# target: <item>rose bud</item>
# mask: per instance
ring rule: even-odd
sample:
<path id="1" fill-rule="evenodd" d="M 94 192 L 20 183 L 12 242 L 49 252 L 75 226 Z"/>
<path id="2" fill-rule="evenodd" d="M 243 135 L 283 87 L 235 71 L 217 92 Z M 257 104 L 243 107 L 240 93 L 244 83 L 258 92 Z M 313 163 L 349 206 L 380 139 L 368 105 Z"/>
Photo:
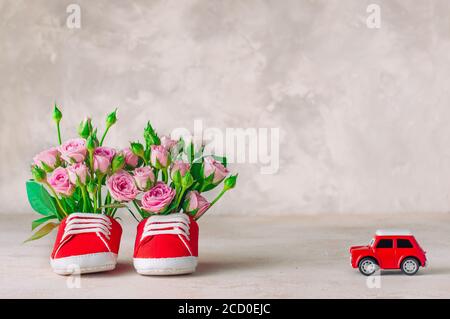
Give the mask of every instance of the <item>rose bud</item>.
<path id="1" fill-rule="evenodd" d="M 94 170 L 100 172 L 101 174 L 105 174 L 107 172 L 116 153 L 114 149 L 106 147 L 99 147 L 95 149 L 94 154 Z"/>
<path id="2" fill-rule="evenodd" d="M 138 142 L 132 142 L 131 145 L 131 149 L 134 155 L 139 156 L 137 157 L 143 158 L 144 156 L 144 148 L 142 144 Z"/>
<path id="3" fill-rule="evenodd" d="M 151 154 L 150 161 L 153 167 L 154 167 L 158 169 L 166 168 L 169 166 L 170 162 L 169 154 L 166 148 L 160 145 L 152 145 L 151 148 Z"/>
<path id="4" fill-rule="evenodd" d="M 55 124 L 59 124 L 61 120 L 63 115 L 62 114 L 62 113 L 55 103 L 53 114 L 53 120 L 57 123 Z"/>
<path id="5" fill-rule="evenodd" d="M 92 126 L 91 119 L 89 118 L 85 118 L 80 124 L 78 130 L 78 132 L 79 136 L 85 139 L 87 139 L 90 135 L 92 131 Z"/>
<path id="6" fill-rule="evenodd" d="M 32 168 L 32 174 L 35 181 L 41 183 L 45 181 L 47 176 L 46 172 L 38 166 L 37 165 L 33 165 Z"/>
<path id="7" fill-rule="evenodd" d="M 112 173 L 114 173 L 122 169 L 125 165 L 125 156 L 122 154 L 117 154 L 112 161 L 111 167 L 112 169 Z"/>
<path id="8" fill-rule="evenodd" d="M 162 136 L 160 139 L 160 141 L 161 145 L 167 149 L 169 151 L 175 146 L 178 144 L 178 141 L 174 140 L 167 136 Z"/>
<path id="9" fill-rule="evenodd" d="M 181 177 L 184 177 L 186 173 L 190 170 L 190 164 L 182 161 L 183 160 L 175 160 L 171 165 L 171 178 L 174 179 L 174 176 L 176 172 L 180 172 Z"/>
<path id="10" fill-rule="evenodd" d="M 33 158 L 34 164 L 44 169 L 48 172 L 50 172 L 54 170 L 59 164 L 59 158 L 60 154 L 57 148 L 51 148 L 51 149 L 43 151 L 38 154 Z"/>
<path id="11" fill-rule="evenodd" d="M 66 169 L 61 167 L 60 167 L 56 169 L 55 169 L 51 176 L 48 180 L 49 185 L 58 193 L 65 196 L 71 196 L 75 190 L 74 186 L 70 181 L 68 173 Z"/>
<path id="12" fill-rule="evenodd" d="M 212 183 L 214 184 L 218 184 L 227 176 L 229 172 L 227 168 L 221 163 L 216 160 L 211 156 L 205 157 L 203 171 L 205 179 L 213 175 Z"/>
<path id="13" fill-rule="evenodd" d="M 74 162 L 76 163 L 84 161 L 87 152 L 86 145 L 86 141 L 83 139 L 80 138 L 76 139 L 72 139 L 66 142 L 59 147 L 59 152 L 61 153 L 61 157 L 67 162 L 70 163 Z"/>
<path id="14" fill-rule="evenodd" d="M 181 174 L 180 171 L 176 171 L 172 176 L 172 178 L 171 176 L 173 182 L 177 187 L 181 184 L 182 180 Z"/>
<path id="15" fill-rule="evenodd" d="M 127 202 L 131 201 L 135 199 L 139 192 L 135 184 L 133 177 L 128 173 L 124 171 L 119 171 L 107 179 L 107 187 L 110 192 L 111 196 L 116 200 L 120 202 Z"/>
<path id="16" fill-rule="evenodd" d="M 94 194 L 96 192 L 97 188 L 97 186 L 94 180 L 90 180 L 87 184 L 87 189 L 90 194 Z"/>
<path id="17" fill-rule="evenodd" d="M 149 189 L 153 184 L 155 181 L 155 177 L 152 168 L 148 166 L 145 167 L 137 168 L 133 171 L 133 176 L 137 186 L 140 190 L 145 191 Z"/>
<path id="18" fill-rule="evenodd" d="M 117 108 L 115 111 L 109 114 L 108 115 L 106 119 L 106 127 L 109 128 L 114 125 L 117 121 Z"/>
<path id="19" fill-rule="evenodd" d="M 166 184 L 162 182 L 158 182 L 156 185 L 143 195 L 142 200 L 142 208 L 149 212 L 155 213 L 159 213 L 163 211 L 170 205 L 176 194 L 175 190 Z"/>
<path id="20" fill-rule="evenodd" d="M 134 168 L 138 165 L 139 159 L 139 157 L 134 154 L 130 148 L 127 148 L 123 150 L 123 153 L 125 157 L 125 161 L 126 165 L 132 168 Z"/>
<path id="21" fill-rule="evenodd" d="M 86 145 L 86 147 L 89 152 L 93 152 L 94 151 L 96 147 L 96 143 L 95 138 L 93 135 L 90 135 L 87 140 Z"/>
<path id="22" fill-rule="evenodd" d="M 79 181 L 79 183 L 83 186 L 86 182 L 87 172 L 88 171 L 87 166 L 83 163 L 76 163 L 72 165 L 67 167 L 67 171 L 69 176 L 70 182 L 75 185 L 77 185 Z"/>
<path id="23" fill-rule="evenodd" d="M 198 191 L 191 191 L 187 194 L 186 199 L 187 201 L 185 202 L 184 209 L 186 213 L 193 215 L 195 219 L 199 218 L 202 214 L 203 215 L 210 206 L 210 204 L 203 196 L 202 197 Z"/>
<path id="24" fill-rule="evenodd" d="M 235 187 L 238 175 L 238 174 L 234 175 L 233 175 L 225 179 L 224 184 L 224 190 L 226 191 L 234 188 Z"/>

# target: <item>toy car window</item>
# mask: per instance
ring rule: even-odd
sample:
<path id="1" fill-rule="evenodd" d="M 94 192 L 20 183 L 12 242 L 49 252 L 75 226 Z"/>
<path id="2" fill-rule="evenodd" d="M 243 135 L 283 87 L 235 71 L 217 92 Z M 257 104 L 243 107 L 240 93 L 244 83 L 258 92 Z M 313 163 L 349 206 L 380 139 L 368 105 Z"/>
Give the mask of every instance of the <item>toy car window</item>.
<path id="1" fill-rule="evenodd" d="M 382 239 L 377 243 L 377 247 L 375 248 L 393 248 L 393 240 L 391 239 Z"/>
<path id="2" fill-rule="evenodd" d="M 413 246 L 411 242 L 407 239 L 398 239 L 397 242 L 397 248 L 413 248 Z"/>

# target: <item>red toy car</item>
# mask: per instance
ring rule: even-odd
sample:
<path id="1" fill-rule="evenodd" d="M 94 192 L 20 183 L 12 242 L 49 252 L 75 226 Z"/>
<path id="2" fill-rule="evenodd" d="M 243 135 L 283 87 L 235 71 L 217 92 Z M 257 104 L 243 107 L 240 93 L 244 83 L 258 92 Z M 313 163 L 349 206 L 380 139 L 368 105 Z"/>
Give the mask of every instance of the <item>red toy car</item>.
<path id="1" fill-rule="evenodd" d="M 401 269 L 407 275 L 413 275 L 418 271 L 420 266 L 425 267 L 427 262 L 426 257 L 426 252 L 421 248 L 411 232 L 403 230 L 378 230 L 369 245 L 365 246 L 354 246 L 350 247 L 351 261 L 352 268 L 358 268 L 362 274 L 369 276 L 376 272 L 379 268 L 384 269 Z"/>

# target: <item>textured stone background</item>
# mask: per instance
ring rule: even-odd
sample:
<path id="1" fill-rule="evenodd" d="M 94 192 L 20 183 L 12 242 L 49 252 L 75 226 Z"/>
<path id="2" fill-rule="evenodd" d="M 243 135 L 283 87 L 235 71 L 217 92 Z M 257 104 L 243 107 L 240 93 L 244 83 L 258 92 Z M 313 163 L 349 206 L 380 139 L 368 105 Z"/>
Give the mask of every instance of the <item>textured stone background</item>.
<path id="1" fill-rule="evenodd" d="M 450 34 L 450 1 L 366 1 L 362 0 L 306 1 L 78 1 L 82 8 L 81 29 L 66 28 L 66 6 L 74 1 L 49 0 L 41 1 L 0 0 L 0 142 L 2 157 L 0 169 L 0 198 L 3 212 L 29 213 L 30 209 L 26 201 L 24 185 L 32 155 L 56 141 L 50 119 L 52 101 L 58 101 L 63 107 L 65 117 L 63 135 L 71 138 L 78 122 L 87 114 L 102 124 L 104 115 L 118 105 L 120 109 L 120 121 L 109 137 L 109 143 L 118 147 L 138 138 L 148 118 L 161 133 L 177 126 L 192 128 L 194 119 L 201 119 L 209 127 L 279 127 L 281 131 L 280 168 L 276 175 L 262 175 L 258 164 L 239 164 L 232 167 L 240 172 L 239 187 L 215 208 L 213 214 L 293 214 L 331 212 L 369 213 L 442 212 L 449 210 L 450 170 Z M 366 6 L 373 2 L 381 4 L 381 29 L 369 29 L 366 25 Z"/>

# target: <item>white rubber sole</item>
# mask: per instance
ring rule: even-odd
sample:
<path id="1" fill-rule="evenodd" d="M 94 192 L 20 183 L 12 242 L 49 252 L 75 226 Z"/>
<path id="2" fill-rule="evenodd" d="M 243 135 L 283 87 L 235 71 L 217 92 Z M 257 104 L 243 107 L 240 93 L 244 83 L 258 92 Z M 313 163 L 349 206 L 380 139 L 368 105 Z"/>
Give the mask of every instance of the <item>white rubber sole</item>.
<path id="1" fill-rule="evenodd" d="M 101 253 L 97 253 L 66 257 L 62 258 L 50 259 L 50 263 L 52 268 L 54 272 L 60 275 L 70 275 L 90 273 L 108 271 L 115 269 L 117 262 L 117 254 L 109 252 L 105 252 Z"/>
<path id="2" fill-rule="evenodd" d="M 134 266 L 137 272 L 142 275 L 174 275 L 187 274 L 195 272 L 198 257 L 190 256 L 188 257 L 164 258 L 134 258 L 133 261 Z"/>

